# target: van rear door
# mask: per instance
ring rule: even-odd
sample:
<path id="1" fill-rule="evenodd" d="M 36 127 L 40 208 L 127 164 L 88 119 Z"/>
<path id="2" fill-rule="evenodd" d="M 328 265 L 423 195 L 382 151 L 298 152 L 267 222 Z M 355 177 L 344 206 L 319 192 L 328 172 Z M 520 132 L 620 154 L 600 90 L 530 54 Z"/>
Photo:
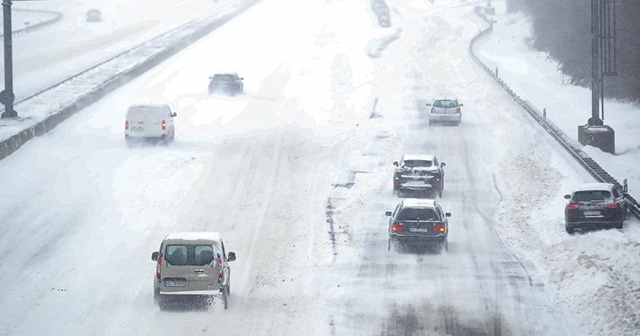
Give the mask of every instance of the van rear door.
<path id="1" fill-rule="evenodd" d="M 159 137 L 165 133 L 162 129 L 162 121 L 167 118 L 164 117 L 165 112 L 161 107 L 136 105 L 130 107 L 127 114 L 127 118 L 129 125 L 129 135 L 133 137 Z"/>

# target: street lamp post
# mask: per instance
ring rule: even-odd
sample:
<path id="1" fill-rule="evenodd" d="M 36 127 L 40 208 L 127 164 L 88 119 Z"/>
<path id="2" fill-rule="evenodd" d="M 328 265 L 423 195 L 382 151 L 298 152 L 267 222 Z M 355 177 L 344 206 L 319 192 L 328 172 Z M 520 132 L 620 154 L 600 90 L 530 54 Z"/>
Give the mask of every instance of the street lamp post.
<path id="1" fill-rule="evenodd" d="M 4 60 L 5 82 L 5 89 L 0 94 L 0 102 L 5 106 L 5 110 L 1 117 L 4 118 L 13 118 L 17 117 L 17 113 L 14 109 L 14 105 L 15 97 L 13 89 L 13 68 L 12 45 L 12 32 L 11 9 L 11 0 L 3 0 L 2 4 L 3 8 L 3 24 L 4 46 Z"/>

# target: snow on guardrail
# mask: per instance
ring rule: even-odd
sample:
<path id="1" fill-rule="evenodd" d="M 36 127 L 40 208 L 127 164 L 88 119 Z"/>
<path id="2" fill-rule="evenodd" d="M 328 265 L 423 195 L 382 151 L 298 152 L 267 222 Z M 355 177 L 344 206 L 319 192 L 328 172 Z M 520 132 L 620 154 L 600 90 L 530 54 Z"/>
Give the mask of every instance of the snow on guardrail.
<path id="1" fill-rule="evenodd" d="M 477 6 L 473 11 L 490 25 L 471 39 L 468 50 L 474 61 L 484 69 L 514 100 L 517 103 L 542 127 L 563 146 L 578 163 L 596 180 L 600 182 L 612 183 L 622 192 L 628 205 L 628 209 L 640 220 L 640 206 L 636 200 L 628 192 L 627 187 L 622 185 L 601 167 L 598 163 L 582 150 L 582 146 L 577 143 L 567 135 L 533 105 L 528 101 L 520 98 L 514 90 L 485 64 L 476 56 L 473 50 L 475 43 L 481 38 L 492 32 L 494 21 L 482 12 L 482 7 Z"/>

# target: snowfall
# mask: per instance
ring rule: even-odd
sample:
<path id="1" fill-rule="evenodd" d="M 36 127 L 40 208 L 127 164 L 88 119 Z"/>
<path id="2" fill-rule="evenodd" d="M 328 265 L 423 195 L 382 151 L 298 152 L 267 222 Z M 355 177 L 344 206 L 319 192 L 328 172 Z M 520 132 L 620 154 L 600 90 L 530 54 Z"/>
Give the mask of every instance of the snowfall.
<path id="1" fill-rule="evenodd" d="M 0 335 L 401 335 L 638 335 L 640 331 L 640 234 L 639 220 L 630 217 L 622 230 L 603 230 L 568 236 L 564 229 L 564 195 L 580 184 L 594 179 L 471 59 L 468 41 L 487 26 L 472 10 L 485 1 L 434 0 L 389 0 L 391 28 L 379 27 L 369 1 L 262 0 L 212 33 L 68 119 L 45 136 L 35 138 L 0 163 L 0 262 L 3 272 L 0 295 Z M 14 8 L 58 11 L 65 15 L 61 21 L 14 37 L 16 92 L 24 98 L 173 28 L 234 1 L 118 0 L 14 3 Z M 568 84 L 551 57 L 530 48 L 530 22 L 523 14 L 506 14 L 503 1 L 492 1 L 496 8 L 494 31 L 475 45 L 475 53 L 522 97 L 547 110 L 547 117 L 573 139 L 589 115 L 590 90 Z M 150 257 L 167 234 L 179 231 L 218 231 L 238 259 L 232 263 L 230 306 L 179 307 L 161 311 L 152 299 L 155 264 Z M 447 164 L 445 192 L 437 201 L 450 213 L 449 250 L 440 254 L 387 251 L 387 218 L 383 215 L 400 201 L 391 191 L 392 163 L 406 153 L 431 153 Z M 629 179 L 630 193 L 640 199 L 640 110 L 628 102 L 606 101 L 605 122 L 616 130 L 615 156 L 588 146 L 583 149 L 618 180 Z M 166 101 L 176 113 L 176 141 L 169 146 L 128 148 L 123 139 L 125 112 L 130 104 Z M 460 127 L 428 125 L 426 103 L 442 97 L 457 97 L 464 105 Z M 245 94 L 231 98 L 206 95 L 209 75 L 230 70 L 244 77 Z M 104 22 L 87 24 L 83 15 L 89 7 L 102 9 Z M 15 129 L 16 120 L 0 122 L 0 139 L 6 139 Z"/>

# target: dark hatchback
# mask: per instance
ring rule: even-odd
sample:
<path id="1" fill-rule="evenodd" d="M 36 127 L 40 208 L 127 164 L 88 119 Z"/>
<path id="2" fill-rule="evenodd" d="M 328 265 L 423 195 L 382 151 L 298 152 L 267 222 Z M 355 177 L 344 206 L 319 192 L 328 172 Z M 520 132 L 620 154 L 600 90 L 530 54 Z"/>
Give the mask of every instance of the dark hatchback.
<path id="1" fill-rule="evenodd" d="M 215 74 L 214 76 L 210 77 L 210 81 L 208 87 L 208 92 L 210 95 L 218 93 L 228 94 L 234 96 L 238 94 L 242 94 L 244 89 L 243 84 L 243 77 L 239 77 L 236 73 L 230 73 L 226 74 Z"/>
<path id="2" fill-rule="evenodd" d="M 437 202 L 431 199 L 405 199 L 398 203 L 398 204 L 393 212 L 387 211 L 385 214 L 390 217 L 388 227 L 388 250 L 390 250 L 392 245 L 398 246 L 427 247 L 437 246 L 441 252 L 442 249 L 448 250 L 448 218 L 452 215 L 449 213 L 445 213 Z"/>
<path id="3" fill-rule="evenodd" d="M 567 232 L 571 234 L 577 229 L 616 228 L 621 229 L 626 218 L 627 210 L 626 203 L 622 194 L 613 184 L 605 183 L 592 183 L 582 185 L 575 189 L 571 195 L 563 196 L 570 201 L 565 208 L 565 228 Z"/>

